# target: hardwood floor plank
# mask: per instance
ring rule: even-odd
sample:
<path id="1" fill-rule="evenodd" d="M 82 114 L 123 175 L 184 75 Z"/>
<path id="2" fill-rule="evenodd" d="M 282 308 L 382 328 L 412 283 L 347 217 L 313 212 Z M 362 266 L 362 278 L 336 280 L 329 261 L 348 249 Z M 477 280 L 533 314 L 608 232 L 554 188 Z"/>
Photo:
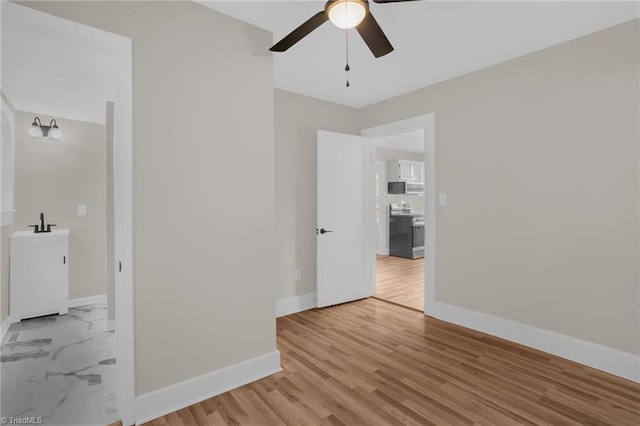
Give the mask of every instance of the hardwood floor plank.
<path id="1" fill-rule="evenodd" d="M 606 424 L 608 420 L 608 413 L 603 411 L 597 403 L 593 403 L 588 400 L 584 400 L 578 397 L 570 395 L 555 389 L 550 388 L 540 400 L 544 405 L 548 401 L 552 401 L 563 405 L 564 410 L 569 409 L 579 413 L 584 418 L 583 422 L 590 424 Z M 626 417 L 623 412 L 617 411 L 619 426 L 637 426 L 637 419 L 631 419 Z"/>
<path id="2" fill-rule="evenodd" d="M 205 423 L 206 425 L 219 426 L 227 426 L 227 424 L 220 414 L 221 413 L 215 412 L 214 412 L 207 416 L 208 418 L 209 423 Z"/>
<path id="3" fill-rule="evenodd" d="M 461 413 L 470 418 L 473 418 L 476 425 L 481 425 L 492 426 L 499 425 L 504 426 L 519 425 L 523 424 L 512 417 L 503 413 L 501 410 L 495 409 L 479 400 L 472 394 L 461 388 L 453 386 L 443 386 L 438 393 L 433 396 L 446 403 L 448 401 L 455 401 L 457 406 L 461 408 Z M 405 381 L 405 384 L 412 385 L 411 381 Z"/>
<path id="4" fill-rule="evenodd" d="M 394 417 L 404 424 L 408 425 L 425 426 L 437 426 L 437 424 L 412 410 L 408 407 L 404 405 L 393 396 L 388 395 L 387 393 L 380 390 L 375 390 L 370 396 L 376 404 L 382 407 Z"/>
<path id="5" fill-rule="evenodd" d="M 192 407 L 188 407 L 183 409 L 182 409 L 177 412 L 182 425 L 187 426 L 197 426 L 198 424 L 197 420 L 193 417 L 191 410 Z M 207 422 L 201 423 L 202 424 L 208 424 L 208 420 Z"/>
<path id="6" fill-rule="evenodd" d="M 585 425 L 635 426 L 640 424 L 640 385 L 540 351 L 425 316 L 421 313 L 371 298 L 319 310 L 311 310 L 277 319 L 278 344 L 283 371 L 148 423 L 148 425 L 327 425 L 483 425 L 487 426 L 532 425 L 574 426 Z"/>
<path id="7" fill-rule="evenodd" d="M 252 422 L 255 424 L 268 424 L 267 419 L 264 418 L 259 408 L 252 403 L 247 397 L 248 390 L 241 388 L 239 389 L 235 389 L 229 392 L 230 397 L 234 400 L 234 405 L 240 406 L 245 414 L 241 416 L 240 423 L 244 425 L 248 424 Z"/>
<path id="8" fill-rule="evenodd" d="M 251 418 L 258 424 L 278 426 L 283 426 L 287 424 L 283 421 L 266 402 L 257 395 L 253 388 L 252 388 L 246 386 L 241 388 L 248 402 L 260 413 L 260 417 L 256 418 Z M 260 422 L 263 417 L 266 422 Z"/>
<path id="9" fill-rule="evenodd" d="M 171 425 L 182 426 L 183 424 L 181 419 L 177 412 L 174 412 L 167 415 L 160 419 L 165 419 L 166 423 L 165 424 Z"/>
<path id="10" fill-rule="evenodd" d="M 239 417 L 245 414 L 244 411 L 234 411 L 232 406 L 227 405 L 226 402 L 227 393 L 221 395 L 216 398 L 212 398 L 208 400 L 212 413 L 217 413 L 221 418 L 225 424 L 232 426 L 240 425 Z"/>
<path id="11" fill-rule="evenodd" d="M 323 426 L 347 426 L 338 419 L 333 415 L 329 415 L 321 421 L 320 425 Z"/>
<path id="12" fill-rule="evenodd" d="M 210 423 L 210 421 L 206 413 L 204 412 L 203 405 L 197 404 L 189 407 L 188 408 L 189 411 L 194 420 L 194 425 L 201 425 L 205 424 L 206 425 Z"/>
<path id="13" fill-rule="evenodd" d="M 444 404 L 429 396 L 430 392 L 423 392 L 415 388 L 408 386 L 400 380 L 382 371 L 377 371 L 376 374 L 382 378 L 384 386 L 390 389 L 396 399 L 401 400 L 403 405 L 426 418 L 439 424 L 451 424 L 470 425 L 474 423 L 472 419 L 461 414 L 458 406 L 449 401 Z"/>
<path id="14" fill-rule="evenodd" d="M 388 256 L 376 255 L 376 291 L 375 296 L 381 299 L 403 306 L 418 310 L 424 312 L 424 258 L 416 259 L 409 259 L 393 256 Z"/>

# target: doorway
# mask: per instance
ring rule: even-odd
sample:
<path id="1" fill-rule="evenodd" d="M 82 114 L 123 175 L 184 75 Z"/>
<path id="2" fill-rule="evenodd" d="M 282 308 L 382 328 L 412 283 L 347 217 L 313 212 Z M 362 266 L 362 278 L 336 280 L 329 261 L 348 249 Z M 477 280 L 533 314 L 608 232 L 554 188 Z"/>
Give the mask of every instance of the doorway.
<path id="1" fill-rule="evenodd" d="M 381 137 L 374 140 L 376 167 L 376 215 L 377 237 L 375 297 L 389 302 L 424 312 L 424 239 L 425 235 L 424 218 L 425 204 L 424 189 L 424 130 L 419 128 Z"/>
<path id="2" fill-rule="evenodd" d="M 114 88 L 108 100 L 114 101 L 115 107 L 113 118 L 114 129 L 113 187 L 113 268 L 115 295 L 115 323 L 118 357 L 115 366 L 116 371 L 117 417 L 127 424 L 134 423 L 133 402 L 134 394 L 133 305 L 133 277 L 131 265 L 132 250 L 132 84 L 131 39 L 82 25 L 16 4 L 2 1 L 3 33 L 5 28 L 20 28 L 31 37 L 40 40 L 53 40 L 66 52 L 65 45 L 86 47 L 95 52 L 102 52 L 107 59 L 109 68 L 113 71 L 109 83 Z M 33 81 L 21 81 L 14 92 L 31 88 Z M 57 98 L 58 106 L 73 99 L 67 92 Z M 42 114 L 68 116 L 63 113 L 54 113 L 39 108 Z M 89 385 L 98 378 L 88 375 L 86 379 Z M 92 310 L 82 308 L 76 312 L 80 318 L 83 309 L 90 315 Z M 27 111 L 35 108 L 17 105 L 17 109 Z M 9 89 L 4 80 L 5 74 L 3 69 L 3 89 Z M 82 210 L 78 204 L 78 216 Z M 2 61 L 7 65 L 11 61 Z"/>
<path id="3" fill-rule="evenodd" d="M 434 269 L 435 261 L 435 164 L 434 114 L 424 115 L 363 130 L 361 134 L 374 139 L 374 157 L 376 164 L 373 180 L 375 184 L 375 213 L 376 226 L 375 251 L 375 297 L 396 304 L 424 312 L 428 312 L 428 301 L 434 293 L 435 279 Z M 388 187 L 388 182 L 405 182 L 399 191 L 396 185 Z"/>

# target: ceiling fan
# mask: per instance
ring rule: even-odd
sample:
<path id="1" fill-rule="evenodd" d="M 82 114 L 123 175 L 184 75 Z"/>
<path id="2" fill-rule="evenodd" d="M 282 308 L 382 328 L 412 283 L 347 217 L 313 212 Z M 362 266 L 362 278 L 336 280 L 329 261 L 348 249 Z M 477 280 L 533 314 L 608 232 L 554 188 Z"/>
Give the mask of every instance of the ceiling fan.
<path id="1" fill-rule="evenodd" d="M 355 27 L 358 32 L 376 58 L 383 56 L 393 51 L 393 47 L 370 11 L 368 0 L 329 0 L 325 5 L 324 10 L 314 15 L 269 49 L 274 52 L 284 52 L 328 20 L 340 28 L 347 29 Z M 376 3 L 389 3 L 413 1 L 419 0 L 372 0 Z"/>

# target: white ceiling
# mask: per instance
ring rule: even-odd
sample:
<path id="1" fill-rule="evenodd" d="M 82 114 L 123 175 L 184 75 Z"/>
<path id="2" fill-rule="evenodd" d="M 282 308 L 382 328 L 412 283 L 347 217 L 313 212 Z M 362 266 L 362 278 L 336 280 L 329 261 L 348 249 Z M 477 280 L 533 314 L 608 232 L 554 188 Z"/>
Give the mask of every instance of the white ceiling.
<path id="1" fill-rule="evenodd" d="M 370 3 L 370 9 L 395 48 L 394 52 L 376 60 L 354 29 L 350 33 L 350 73 L 351 87 L 345 88 L 345 34 L 328 21 L 286 52 L 274 54 L 274 87 L 355 107 L 361 107 L 508 60 L 636 18 L 640 16 L 640 6 L 637 1 L 616 2 L 608 1 L 567 2 L 545 1 L 505 1 L 495 2 L 473 1 L 426 1 L 386 4 Z M 198 1 L 209 7 L 273 32 L 275 43 L 314 14 L 322 10 L 325 2 L 310 0 L 286 1 L 237 1 Z"/>
<path id="2" fill-rule="evenodd" d="M 29 8 L 2 1 L 1 47 L 1 87 L 9 99 L 18 110 L 42 114 L 43 124 L 46 117 L 69 118 L 86 122 L 105 123 L 106 101 L 114 99 L 115 89 L 115 60 L 111 53 L 102 47 L 68 34 L 54 32 L 46 28 L 38 17 L 42 15 Z"/>
<path id="3" fill-rule="evenodd" d="M 274 54 L 274 87 L 356 107 L 360 107 L 429 85 L 638 17 L 640 7 L 637 2 L 457 2 L 452 0 L 445 2 L 423 1 L 382 5 L 371 2 L 371 10 L 397 50 L 376 60 L 356 33 L 351 34 L 351 88 L 344 87 L 344 33 L 328 22 L 285 53 Z M 19 110 L 104 124 L 105 102 L 114 98 L 114 63 L 110 53 L 65 34 L 56 34 L 43 29 L 42 23 L 30 18 L 36 11 L 2 0 L 1 50 L 2 89 Z M 208 6 L 273 32 L 276 42 L 324 6 L 323 1 L 237 1 L 206 1 Z"/>
<path id="4" fill-rule="evenodd" d="M 424 129 L 420 128 L 406 132 L 398 133 L 376 139 L 375 142 L 376 146 L 389 149 L 419 153 L 424 153 Z"/>

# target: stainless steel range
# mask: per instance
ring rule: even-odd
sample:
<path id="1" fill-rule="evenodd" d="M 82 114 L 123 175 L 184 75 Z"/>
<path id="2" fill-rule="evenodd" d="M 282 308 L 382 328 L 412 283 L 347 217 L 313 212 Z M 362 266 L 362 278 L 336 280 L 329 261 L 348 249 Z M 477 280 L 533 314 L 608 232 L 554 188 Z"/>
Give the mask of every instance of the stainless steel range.
<path id="1" fill-rule="evenodd" d="M 395 256 L 403 257 L 413 259 L 424 257 L 425 229 L 425 218 L 423 213 L 416 213 L 411 211 L 411 206 L 407 204 L 392 204 L 390 206 L 389 229 L 389 254 Z"/>

